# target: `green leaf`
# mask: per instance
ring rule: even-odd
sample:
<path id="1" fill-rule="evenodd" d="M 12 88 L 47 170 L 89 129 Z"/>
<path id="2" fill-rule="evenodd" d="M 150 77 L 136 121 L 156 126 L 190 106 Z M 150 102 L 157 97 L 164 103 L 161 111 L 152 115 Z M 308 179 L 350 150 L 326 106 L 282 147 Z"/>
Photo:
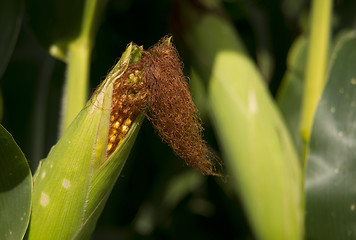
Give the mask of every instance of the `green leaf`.
<path id="1" fill-rule="evenodd" d="M 302 35 L 294 42 L 290 50 L 288 55 L 287 66 L 287 70 L 284 76 L 282 84 L 278 91 L 277 102 L 282 113 L 284 117 L 285 121 L 295 145 L 298 151 L 300 157 L 302 157 L 304 145 L 299 129 L 300 121 L 302 98 L 303 91 L 304 87 L 303 82 L 305 73 L 305 69 L 307 54 L 307 49 L 308 45 L 306 36 Z"/>
<path id="2" fill-rule="evenodd" d="M 211 116 L 218 136 L 227 168 L 232 177 L 230 180 L 234 185 L 241 198 L 251 225 L 258 239 L 303 239 L 303 209 L 301 171 L 297 156 L 288 132 L 280 115 L 255 65 L 247 54 L 243 45 L 231 26 L 226 22 L 213 15 L 206 14 L 197 17 L 186 15 L 182 17 L 185 21 L 194 20 L 185 24 L 191 28 L 185 33 L 185 39 L 192 52 L 196 67 L 201 75 L 206 77 Z M 186 8 L 182 12 L 187 13 Z"/>
<path id="3" fill-rule="evenodd" d="M 328 81 L 317 109 L 310 141 L 309 152 L 307 159 L 306 180 L 306 230 L 308 239 L 355 239 L 356 235 L 356 192 L 355 188 L 356 182 L 355 174 L 356 168 L 356 130 L 355 126 L 356 112 L 356 70 L 355 66 L 356 58 L 356 33 L 352 32 L 340 38 L 335 47 L 333 53 L 328 76 Z"/>
<path id="4" fill-rule="evenodd" d="M 22 15 L 22 6 L 23 0 L 2 0 L 0 3 L 0 79 L 4 71 L 10 58 L 12 52 L 14 48 L 21 25 Z"/>
<path id="5" fill-rule="evenodd" d="M 303 98 L 300 125 L 300 129 L 303 140 L 308 144 L 314 117 L 315 111 L 326 81 L 326 72 L 329 52 L 329 48 L 331 25 L 331 21 L 333 1 L 331 0 L 313 0 L 311 9 L 310 32 L 308 53 L 305 77 Z"/>
<path id="6" fill-rule="evenodd" d="M 9 240 L 14 239 L 22 239 L 26 231 L 29 222 L 31 205 L 32 181 L 32 177 L 26 158 L 10 134 L 4 127 L 0 125 L 0 210 L 0 239 L 5 239 Z"/>

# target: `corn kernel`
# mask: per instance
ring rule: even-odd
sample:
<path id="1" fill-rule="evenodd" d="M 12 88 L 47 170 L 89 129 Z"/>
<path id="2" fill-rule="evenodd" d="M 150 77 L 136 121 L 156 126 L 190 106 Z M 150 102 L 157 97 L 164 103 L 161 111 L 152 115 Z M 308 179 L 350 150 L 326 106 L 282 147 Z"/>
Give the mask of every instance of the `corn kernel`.
<path id="1" fill-rule="evenodd" d="M 117 121 L 113 124 L 113 128 L 118 129 L 120 125 L 120 123 L 121 122 Z"/>
<path id="2" fill-rule="evenodd" d="M 116 131 L 118 130 L 112 129 L 111 135 L 117 135 L 118 132 Z"/>
<path id="3" fill-rule="evenodd" d="M 109 141 L 113 143 L 115 142 L 117 136 L 114 134 L 113 133 L 110 137 Z"/>
<path id="4" fill-rule="evenodd" d="M 129 126 L 132 122 L 133 121 L 129 118 L 127 118 L 124 123 L 124 125 Z"/>
<path id="5" fill-rule="evenodd" d="M 129 128 L 128 126 L 124 125 L 122 127 L 122 133 L 125 134 L 128 132 Z"/>
<path id="6" fill-rule="evenodd" d="M 113 145 L 112 143 L 108 143 L 107 147 L 107 151 L 110 151 L 112 149 Z"/>

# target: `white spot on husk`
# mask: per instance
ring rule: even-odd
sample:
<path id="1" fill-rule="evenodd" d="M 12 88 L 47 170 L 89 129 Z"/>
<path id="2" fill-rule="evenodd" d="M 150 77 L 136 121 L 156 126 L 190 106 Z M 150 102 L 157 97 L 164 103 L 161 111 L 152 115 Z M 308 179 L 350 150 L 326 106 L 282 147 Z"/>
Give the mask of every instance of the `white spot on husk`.
<path id="1" fill-rule="evenodd" d="M 46 207 L 48 204 L 50 200 L 49 201 L 49 197 L 46 193 L 42 192 L 41 195 L 40 204 L 44 207 Z"/>
<path id="2" fill-rule="evenodd" d="M 65 189 L 69 189 L 71 185 L 71 182 L 67 179 L 63 179 L 62 185 Z"/>
<path id="3" fill-rule="evenodd" d="M 253 114 L 257 113 L 258 109 L 258 104 L 257 102 L 256 95 L 255 91 L 250 89 L 248 93 L 248 106 L 251 113 Z"/>

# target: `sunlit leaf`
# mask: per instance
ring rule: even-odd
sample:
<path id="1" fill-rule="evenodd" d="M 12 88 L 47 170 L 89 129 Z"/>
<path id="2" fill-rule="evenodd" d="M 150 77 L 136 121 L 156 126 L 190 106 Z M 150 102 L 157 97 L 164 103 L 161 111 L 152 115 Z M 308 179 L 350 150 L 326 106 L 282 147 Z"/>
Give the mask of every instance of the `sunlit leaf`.
<path id="1" fill-rule="evenodd" d="M 209 14 L 196 15 L 185 8 L 183 17 L 189 26 L 185 36 L 186 42 L 190 48 L 194 61 L 194 65 L 201 76 L 204 76 L 207 87 L 209 108 L 227 167 L 227 171 L 233 176 L 229 181 L 233 183 L 242 200 L 249 220 L 258 239 L 301 239 L 303 235 L 303 221 L 301 171 L 296 153 L 288 132 L 278 110 L 267 89 L 257 68 L 248 55 L 240 39 L 228 23 L 216 16 Z"/>
<path id="2" fill-rule="evenodd" d="M 291 48 L 289 52 L 287 64 L 287 70 L 284 76 L 282 84 L 278 92 L 277 101 L 286 123 L 288 127 L 289 131 L 299 153 L 299 156 L 302 156 L 303 148 L 304 146 L 299 129 L 302 99 L 303 89 L 304 89 L 303 80 L 305 75 L 305 71 L 307 48 L 307 41 L 306 36 L 302 35 L 295 41 Z"/>

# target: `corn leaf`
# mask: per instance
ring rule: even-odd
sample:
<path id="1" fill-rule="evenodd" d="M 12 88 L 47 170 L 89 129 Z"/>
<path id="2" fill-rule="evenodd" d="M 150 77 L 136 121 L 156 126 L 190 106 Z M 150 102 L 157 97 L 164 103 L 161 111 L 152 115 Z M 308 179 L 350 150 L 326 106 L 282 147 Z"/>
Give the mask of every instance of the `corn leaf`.
<path id="1" fill-rule="evenodd" d="M 32 176 L 26 158 L 10 134 L 1 124 L 0 126 L 0 239 L 5 239 L 9 240 L 14 239 L 22 239 L 26 231 L 29 222 L 31 205 L 32 181 Z"/>
<path id="2" fill-rule="evenodd" d="M 298 150 L 299 156 L 302 157 L 303 150 L 304 146 L 299 129 L 300 121 L 302 98 L 303 91 L 304 87 L 303 81 L 305 74 L 305 67 L 306 63 L 308 42 L 306 37 L 302 35 L 295 41 L 290 50 L 288 55 L 287 66 L 287 70 L 284 76 L 282 84 L 278 91 L 277 102 L 286 122 L 290 133 L 295 145 Z"/>
<path id="3" fill-rule="evenodd" d="M 356 192 L 355 188 L 356 180 L 355 176 L 356 162 L 356 130 L 355 126 L 356 108 L 356 70 L 355 66 L 356 58 L 356 33 L 352 32 L 342 36 L 336 44 L 332 56 L 328 77 L 328 81 L 316 111 L 309 148 L 309 153 L 307 157 L 306 180 L 306 230 L 308 239 L 355 239 L 356 235 Z"/>
<path id="4" fill-rule="evenodd" d="M 241 41 L 228 23 L 214 15 L 208 14 L 195 15 L 193 11 L 190 15 L 182 15 L 190 29 L 185 33 L 185 40 L 193 54 L 197 71 L 205 77 L 210 107 L 209 111 L 214 123 L 228 171 L 232 176 L 231 181 L 242 199 L 249 220 L 257 239 L 302 239 L 303 233 L 303 209 L 301 177 L 301 170 L 295 150 L 287 130 L 275 104 L 263 83 L 262 78 L 255 65 L 247 54 Z M 188 13 L 187 9 L 184 9 L 183 13 Z"/>
<path id="5" fill-rule="evenodd" d="M 331 25 L 331 21 L 333 1 L 331 0 L 313 0 L 311 8 L 310 33 L 309 40 L 309 44 L 305 76 L 303 97 L 301 114 L 300 129 L 302 137 L 305 142 L 309 141 L 313 121 L 316 108 L 326 81 L 326 72 L 328 60 Z"/>

